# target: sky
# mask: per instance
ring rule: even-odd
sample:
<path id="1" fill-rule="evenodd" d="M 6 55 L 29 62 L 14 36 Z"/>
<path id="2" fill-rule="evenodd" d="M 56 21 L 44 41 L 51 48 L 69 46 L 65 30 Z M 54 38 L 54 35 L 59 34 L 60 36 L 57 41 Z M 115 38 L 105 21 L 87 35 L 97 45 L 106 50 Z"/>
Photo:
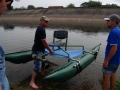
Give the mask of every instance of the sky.
<path id="1" fill-rule="evenodd" d="M 14 0 L 13 4 L 11 5 L 15 8 L 26 7 L 27 9 L 28 5 L 33 5 L 35 7 L 41 7 L 48 8 L 50 6 L 64 6 L 65 7 L 71 3 L 75 5 L 75 7 L 80 7 L 81 4 L 85 2 L 89 2 L 89 0 L 21 0 L 18 2 L 17 2 Z M 120 6 L 120 0 L 91 0 L 94 1 L 98 1 L 102 2 L 102 5 L 109 4 L 118 4 L 116 5 Z"/>

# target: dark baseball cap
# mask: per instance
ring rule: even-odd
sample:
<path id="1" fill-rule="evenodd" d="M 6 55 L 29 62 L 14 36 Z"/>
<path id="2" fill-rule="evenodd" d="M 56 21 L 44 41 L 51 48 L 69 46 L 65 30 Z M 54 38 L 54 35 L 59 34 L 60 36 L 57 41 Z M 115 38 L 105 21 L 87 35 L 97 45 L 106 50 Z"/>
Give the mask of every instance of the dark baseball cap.
<path id="1" fill-rule="evenodd" d="M 117 14 L 113 14 L 111 15 L 107 18 L 105 18 L 103 19 L 107 21 L 111 20 L 116 21 L 118 24 L 120 22 L 120 18 Z"/>
<path id="2" fill-rule="evenodd" d="M 10 7 L 14 0 L 10 0 L 6 0 L 7 4 L 7 7 Z M 21 0 L 15 0 L 15 1 L 19 2 Z"/>

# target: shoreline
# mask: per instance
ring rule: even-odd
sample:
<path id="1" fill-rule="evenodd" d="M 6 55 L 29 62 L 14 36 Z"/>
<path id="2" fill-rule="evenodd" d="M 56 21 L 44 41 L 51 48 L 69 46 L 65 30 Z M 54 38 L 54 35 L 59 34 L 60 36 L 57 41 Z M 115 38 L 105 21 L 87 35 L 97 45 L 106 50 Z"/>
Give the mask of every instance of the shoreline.
<path id="1" fill-rule="evenodd" d="M 67 21 L 80 22 L 104 22 L 104 17 L 103 19 L 99 18 L 81 18 L 83 17 L 75 18 L 67 18 L 63 17 L 57 18 L 49 17 L 49 16 L 47 17 L 51 19 L 51 22 L 57 22 L 55 21 L 59 22 L 57 21 L 62 22 Z M 39 17 L 34 18 L 36 17 L 1 17 L 0 19 L 0 23 L 2 21 L 10 21 L 8 20 L 17 21 L 23 21 L 21 22 L 27 21 L 25 22 L 29 21 L 32 21 L 39 22 Z"/>
<path id="2" fill-rule="evenodd" d="M 49 18 L 52 20 L 48 23 L 48 27 L 46 28 L 61 29 L 79 29 L 85 31 L 96 31 L 94 32 L 100 31 L 102 30 L 103 32 L 107 32 L 105 31 L 103 31 L 104 29 L 101 28 L 106 28 L 106 30 L 107 30 L 106 23 L 103 19 L 92 19 L 88 18 L 90 19 L 82 18 L 83 19 L 73 18 L 69 19 L 65 18 L 57 18 L 59 19 L 53 18 Z M 7 26 L 5 25 L 14 27 L 16 26 L 20 26 L 24 27 L 23 26 L 25 27 L 36 28 L 39 23 L 39 18 L 29 18 L 31 17 L 24 18 L 26 17 L 22 18 L 23 17 L 19 18 L 17 18 L 13 17 L 15 18 L 7 17 L 8 18 L 3 17 L 5 18 L 0 18 L 0 25 Z M 92 28 L 93 30 L 90 29 Z"/>

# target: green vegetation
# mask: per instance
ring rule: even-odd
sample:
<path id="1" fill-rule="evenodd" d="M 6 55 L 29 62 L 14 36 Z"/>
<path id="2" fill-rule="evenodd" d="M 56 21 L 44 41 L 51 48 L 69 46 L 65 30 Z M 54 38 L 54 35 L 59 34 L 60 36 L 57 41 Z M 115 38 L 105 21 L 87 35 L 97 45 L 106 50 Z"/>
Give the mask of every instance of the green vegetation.
<path id="1" fill-rule="evenodd" d="M 85 2 L 80 5 L 80 7 L 98 7 L 111 8 L 116 8 L 120 7 L 120 6 L 119 6 L 116 4 L 110 4 L 102 5 L 102 2 L 98 1 L 88 1 L 90 2 Z"/>
<path id="2" fill-rule="evenodd" d="M 40 88 L 36 90 L 64 90 L 62 89 L 67 90 L 71 90 L 71 85 L 70 87 L 69 83 L 65 82 L 51 82 L 43 81 L 43 79 L 39 74 L 36 79 L 36 83 L 39 87 Z M 19 85 L 14 85 L 10 84 L 10 88 L 11 86 L 10 90 L 35 90 L 29 86 L 29 81 L 30 83 L 31 76 L 29 76 L 29 77 L 21 82 L 20 83 Z M 95 86 L 94 88 L 95 84 L 94 81 L 88 80 L 89 81 L 85 81 L 81 84 L 76 85 L 72 86 L 74 89 L 75 90 L 95 90 Z"/>
<path id="3" fill-rule="evenodd" d="M 42 76 L 39 74 L 41 73 L 39 73 L 36 78 L 36 82 L 35 80 L 36 84 L 40 87 L 39 88 L 38 90 L 64 90 L 62 89 L 66 90 L 70 90 L 70 88 L 69 83 L 65 82 L 50 82 L 44 81 Z M 19 83 L 21 84 L 16 85 L 10 84 L 10 90 L 32 90 L 34 89 L 30 87 L 29 84 L 31 77 L 30 75 L 29 77 L 24 80 Z M 95 82 L 93 81 L 90 80 L 86 81 L 79 85 L 77 85 L 73 88 L 76 88 L 73 90 L 94 90 L 95 86 L 94 88 Z M 114 90 L 120 90 L 120 76 L 118 79 L 117 77 L 116 84 L 116 85 Z M 100 77 L 99 81 L 102 86 L 102 80 Z"/>
<path id="4" fill-rule="evenodd" d="M 15 10 L 20 10 L 27 9 L 23 6 L 19 8 L 15 8 Z"/>
<path id="5" fill-rule="evenodd" d="M 88 1 L 90 2 L 85 2 L 80 5 L 80 7 L 101 7 L 102 5 L 102 3 L 98 1 Z"/>
<path id="6" fill-rule="evenodd" d="M 42 76 L 39 74 L 41 73 L 39 73 L 36 78 L 36 82 L 35 80 L 36 84 L 40 87 L 39 88 L 38 90 L 62 90 L 63 87 L 60 86 L 64 86 L 64 88 L 68 86 L 69 85 L 65 85 L 68 83 L 64 82 L 66 83 L 60 82 L 50 82 L 44 81 Z M 30 81 L 31 77 L 30 75 L 29 77 L 24 80 L 19 83 L 21 84 L 16 85 L 10 84 L 10 90 L 33 90 L 33 88 L 29 86 Z M 68 88 L 68 90 L 69 90 L 69 89 Z"/>
<path id="7" fill-rule="evenodd" d="M 13 6 L 9 6 L 11 7 L 7 7 L 7 10 L 13 10 Z"/>
<path id="8" fill-rule="evenodd" d="M 75 5 L 71 3 L 66 7 L 69 8 L 74 8 L 75 6 Z"/>
<path id="9" fill-rule="evenodd" d="M 120 6 L 118 6 L 115 4 L 105 4 L 107 5 L 102 5 L 102 7 L 109 8 L 115 8 L 120 7 Z"/>
<path id="10" fill-rule="evenodd" d="M 42 9 L 44 7 L 36 7 L 36 9 Z"/>
<path id="11" fill-rule="evenodd" d="M 94 1 L 90 0 L 89 2 L 82 2 L 84 3 L 80 4 L 80 7 L 95 7 L 100 8 L 98 7 L 103 8 L 120 8 L 120 6 L 119 6 L 116 4 L 110 4 L 102 5 L 102 2 L 98 1 Z M 26 8 L 23 6 L 19 8 L 15 8 L 12 6 L 7 9 L 10 10 L 14 10 L 12 9 L 19 10 L 23 9 L 21 10 L 26 9 L 40 9 L 45 7 L 36 7 L 32 5 L 28 5 L 28 7 Z M 72 3 L 71 3 L 67 5 L 66 8 L 75 8 L 75 5 Z"/>
<path id="12" fill-rule="evenodd" d="M 34 9 L 36 8 L 32 5 L 28 5 L 27 9 Z"/>

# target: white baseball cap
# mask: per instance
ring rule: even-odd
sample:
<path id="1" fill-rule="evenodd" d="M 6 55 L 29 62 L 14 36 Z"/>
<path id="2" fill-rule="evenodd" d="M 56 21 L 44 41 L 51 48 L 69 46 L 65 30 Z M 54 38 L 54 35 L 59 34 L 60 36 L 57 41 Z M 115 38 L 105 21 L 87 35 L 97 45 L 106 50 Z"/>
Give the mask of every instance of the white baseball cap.
<path id="1" fill-rule="evenodd" d="M 117 14 L 113 14 L 108 17 L 103 19 L 107 21 L 112 20 L 117 22 L 118 24 L 120 22 L 120 18 Z"/>
<path id="2" fill-rule="evenodd" d="M 51 21 L 52 20 L 46 17 L 47 16 L 44 16 L 40 17 L 40 20 L 43 20 L 49 22 L 47 21 Z"/>

